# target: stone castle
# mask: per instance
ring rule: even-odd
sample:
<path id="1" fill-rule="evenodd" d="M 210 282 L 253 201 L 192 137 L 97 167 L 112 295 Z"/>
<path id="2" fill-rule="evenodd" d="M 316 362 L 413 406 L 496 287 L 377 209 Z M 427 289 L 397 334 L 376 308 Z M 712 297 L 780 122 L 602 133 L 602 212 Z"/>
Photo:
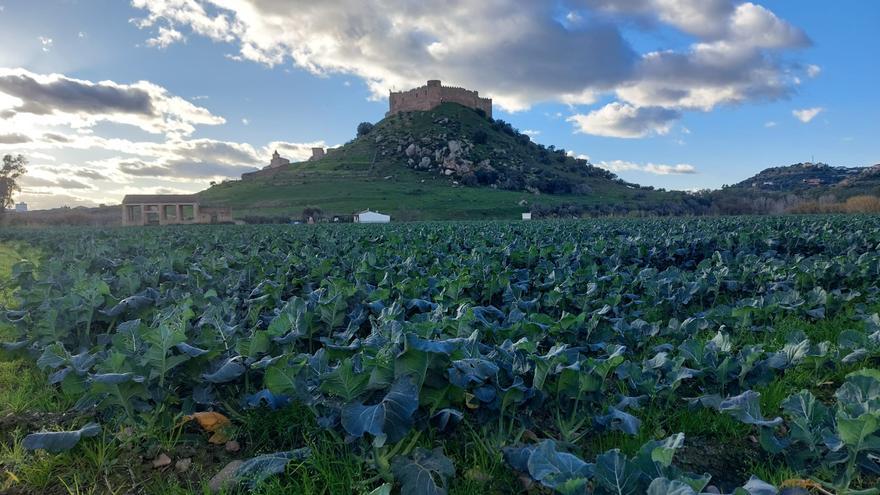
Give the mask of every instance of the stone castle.
<path id="1" fill-rule="evenodd" d="M 478 92 L 458 87 L 443 87 L 440 80 L 429 80 L 425 86 L 402 92 L 390 92 L 389 99 L 389 110 L 386 114 L 386 117 L 402 112 L 415 111 L 428 111 L 446 102 L 451 102 L 475 109 L 479 109 L 485 112 L 487 116 L 492 117 L 492 99 L 480 97 Z"/>

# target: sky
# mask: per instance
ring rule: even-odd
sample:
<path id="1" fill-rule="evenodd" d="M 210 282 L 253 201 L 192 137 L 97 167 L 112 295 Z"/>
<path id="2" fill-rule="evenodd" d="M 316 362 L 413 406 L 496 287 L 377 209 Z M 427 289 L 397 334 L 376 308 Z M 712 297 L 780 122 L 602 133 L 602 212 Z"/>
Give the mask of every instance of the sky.
<path id="1" fill-rule="evenodd" d="M 815 160 L 837 166 L 869 166 L 880 162 L 878 111 L 880 2 L 864 0 L 770 0 L 752 3 L 729 0 L 324 0 L 0 0 L 0 154 L 24 154 L 30 162 L 18 198 L 33 209 L 118 203 L 127 193 L 187 193 L 205 189 L 211 182 L 235 178 L 267 164 L 274 149 L 294 161 L 308 158 L 310 146 L 337 146 L 353 138 L 358 122 L 381 120 L 388 106 L 387 91 L 414 88 L 429 79 L 477 90 L 494 100 L 494 117 L 508 121 L 537 142 L 562 148 L 630 181 L 670 189 L 693 190 L 737 183 L 765 168 Z"/>

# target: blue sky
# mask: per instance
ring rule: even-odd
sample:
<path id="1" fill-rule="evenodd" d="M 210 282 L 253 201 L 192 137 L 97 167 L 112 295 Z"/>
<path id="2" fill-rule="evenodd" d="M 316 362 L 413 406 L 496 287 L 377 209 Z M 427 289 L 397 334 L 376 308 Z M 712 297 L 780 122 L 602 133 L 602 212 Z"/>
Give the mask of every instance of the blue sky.
<path id="1" fill-rule="evenodd" d="M 24 153 L 32 163 L 21 198 L 36 207 L 116 202 L 130 192 L 190 192 L 265 164 L 275 147 L 292 159 L 304 158 L 311 144 L 336 145 L 351 139 L 358 122 L 380 120 L 387 108 L 387 89 L 404 89 L 432 78 L 475 89 L 496 99 L 495 116 L 531 132 L 535 141 L 567 149 L 638 183 L 676 189 L 713 188 L 740 181 L 766 167 L 815 160 L 843 166 L 865 166 L 880 162 L 877 144 L 880 74 L 876 60 L 880 2 L 850 0 L 837 2 L 773 1 L 747 3 L 728 0 L 628 1 L 587 0 L 518 2 L 513 0 L 421 2 L 403 0 L 375 1 L 292 2 L 277 0 L 0 0 L 0 153 Z"/>

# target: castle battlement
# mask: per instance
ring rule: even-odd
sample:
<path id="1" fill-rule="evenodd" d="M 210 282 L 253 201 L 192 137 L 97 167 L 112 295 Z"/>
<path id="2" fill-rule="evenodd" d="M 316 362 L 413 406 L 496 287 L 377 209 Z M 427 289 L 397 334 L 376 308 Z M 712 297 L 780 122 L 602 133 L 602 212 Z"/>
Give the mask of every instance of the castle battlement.
<path id="1" fill-rule="evenodd" d="M 426 85 L 403 92 L 390 92 L 389 99 L 389 110 L 385 116 L 389 116 L 400 112 L 417 111 L 428 111 L 443 103 L 450 102 L 457 103 L 470 108 L 483 110 L 487 116 L 492 117 L 492 99 L 480 97 L 478 91 L 457 87 L 442 86 L 441 81 L 437 80 L 429 80 Z"/>

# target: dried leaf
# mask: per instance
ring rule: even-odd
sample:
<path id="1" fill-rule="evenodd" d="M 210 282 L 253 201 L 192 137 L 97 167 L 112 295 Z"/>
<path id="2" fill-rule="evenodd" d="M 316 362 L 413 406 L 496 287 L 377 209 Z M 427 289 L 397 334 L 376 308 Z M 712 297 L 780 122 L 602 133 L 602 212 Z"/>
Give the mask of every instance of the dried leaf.
<path id="1" fill-rule="evenodd" d="M 202 429 L 213 434 L 208 441 L 213 444 L 224 444 L 230 440 L 228 430 L 232 423 L 226 416 L 219 412 L 199 412 L 185 416 L 181 419 L 183 423 L 194 420 L 198 422 Z"/>

